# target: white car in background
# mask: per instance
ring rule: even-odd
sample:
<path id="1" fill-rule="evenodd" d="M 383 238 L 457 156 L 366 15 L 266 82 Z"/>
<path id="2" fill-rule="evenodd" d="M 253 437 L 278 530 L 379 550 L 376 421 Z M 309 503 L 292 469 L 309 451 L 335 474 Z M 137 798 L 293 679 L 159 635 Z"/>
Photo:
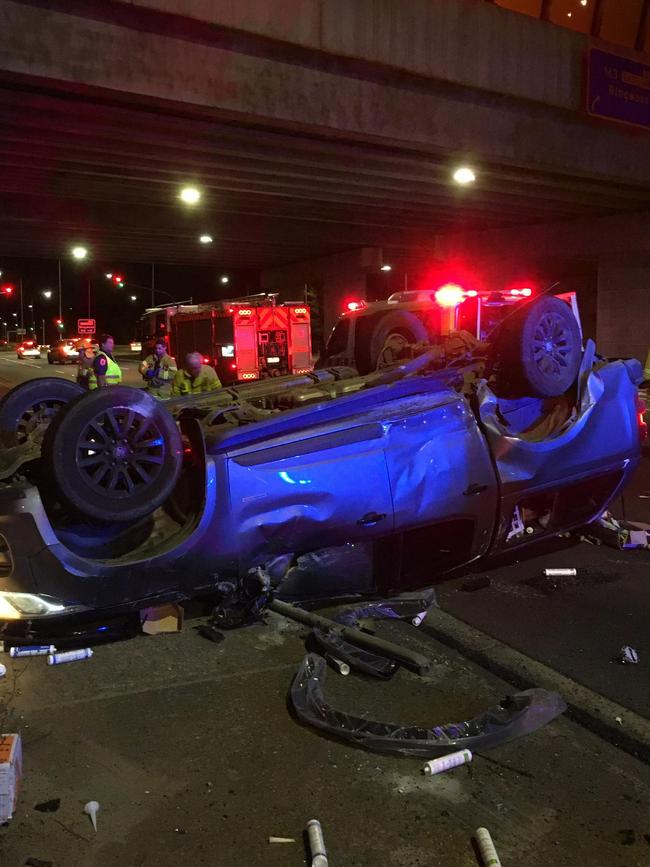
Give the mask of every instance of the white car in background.
<path id="1" fill-rule="evenodd" d="M 25 358 L 41 358 L 41 353 L 39 345 L 34 340 L 26 340 L 17 345 L 16 350 L 18 360 Z"/>

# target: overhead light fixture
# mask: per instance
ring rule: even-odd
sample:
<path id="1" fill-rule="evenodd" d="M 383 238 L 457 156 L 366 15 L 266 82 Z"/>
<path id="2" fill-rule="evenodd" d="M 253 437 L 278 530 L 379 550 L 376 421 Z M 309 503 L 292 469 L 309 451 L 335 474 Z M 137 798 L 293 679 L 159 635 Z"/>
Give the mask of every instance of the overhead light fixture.
<path id="1" fill-rule="evenodd" d="M 220 279 L 221 284 L 225 284 L 229 283 L 229 277 L 225 275 L 222 275 Z"/>
<path id="2" fill-rule="evenodd" d="M 588 0 L 580 0 L 580 4 L 584 7 L 586 7 L 588 4 Z"/>
<path id="3" fill-rule="evenodd" d="M 213 239 L 211 235 L 207 234 L 202 234 L 199 238 L 200 243 L 205 244 L 209 244 L 213 243 Z"/>
<path id="4" fill-rule="evenodd" d="M 389 264 L 385 264 L 381 266 L 380 270 L 384 272 L 389 272 L 392 270 L 392 266 Z"/>
<path id="5" fill-rule="evenodd" d="M 76 246 L 72 248 L 71 253 L 73 257 L 78 260 L 82 260 L 86 258 L 88 254 L 87 248 L 80 246 Z"/>
<path id="6" fill-rule="evenodd" d="M 52 292 L 51 290 L 46 290 L 42 292 L 42 294 L 46 299 L 50 299 L 51 298 L 53 293 Z"/>
<path id="7" fill-rule="evenodd" d="M 137 296 L 133 295 L 131 295 L 130 298 L 131 301 L 134 302 L 137 300 Z"/>
<path id="8" fill-rule="evenodd" d="M 460 185 L 466 185 L 475 182 L 476 176 L 473 170 L 468 167 L 464 166 L 458 168 L 453 174 L 453 180 Z"/>
<path id="9" fill-rule="evenodd" d="M 106 278 L 108 279 L 112 279 L 113 276 L 112 272 L 108 273 L 108 271 L 105 275 Z"/>
<path id="10" fill-rule="evenodd" d="M 187 204 L 193 205 L 197 203 L 201 197 L 201 193 L 196 187 L 188 186 L 181 189 L 180 196 L 181 200 Z"/>

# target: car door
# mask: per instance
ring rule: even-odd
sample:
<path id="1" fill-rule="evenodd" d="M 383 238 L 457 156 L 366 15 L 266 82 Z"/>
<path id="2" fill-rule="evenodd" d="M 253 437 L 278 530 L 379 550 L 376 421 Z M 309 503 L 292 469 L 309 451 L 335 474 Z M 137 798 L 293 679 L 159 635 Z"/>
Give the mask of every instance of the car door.
<path id="1" fill-rule="evenodd" d="M 240 568 L 249 568 L 280 554 L 304 552 L 358 540 L 372 539 L 393 530 L 393 509 L 385 455 L 387 442 L 385 429 L 379 421 L 366 421 L 362 416 L 316 427 L 290 439 L 278 437 L 229 453 L 230 525 L 235 535 Z"/>

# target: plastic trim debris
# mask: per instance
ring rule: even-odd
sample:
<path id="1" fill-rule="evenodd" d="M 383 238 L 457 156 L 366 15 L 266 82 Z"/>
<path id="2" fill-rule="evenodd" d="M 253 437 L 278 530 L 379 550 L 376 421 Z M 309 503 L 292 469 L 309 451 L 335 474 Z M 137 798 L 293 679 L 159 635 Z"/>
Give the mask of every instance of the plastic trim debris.
<path id="1" fill-rule="evenodd" d="M 472 719 L 456 723 L 448 723 L 427 728 L 376 721 L 335 709 L 325 700 L 326 661 L 315 654 L 307 654 L 294 679 L 290 692 L 292 704 L 298 716 L 302 721 L 370 750 L 430 758 L 448 753 L 458 748 L 476 750 L 488 749 L 539 729 L 565 711 L 567 706 L 559 694 L 541 689 L 531 689 L 507 697 L 499 704 Z"/>

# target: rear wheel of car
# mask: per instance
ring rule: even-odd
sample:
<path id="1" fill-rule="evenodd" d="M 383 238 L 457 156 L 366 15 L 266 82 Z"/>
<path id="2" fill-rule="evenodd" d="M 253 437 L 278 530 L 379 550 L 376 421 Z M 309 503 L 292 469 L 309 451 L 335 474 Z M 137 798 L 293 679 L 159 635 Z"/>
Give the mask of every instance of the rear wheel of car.
<path id="1" fill-rule="evenodd" d="M 51 356 L 48 354 L 47 358 L 48 364 L 53 365 L 54 363 L 54 362 Z"/>
<path id="2" fill-rule="evenodd" d="M 526 304 L 502 323 L 495 341 L 495 346 L 504 380 L 517 391 L 532 396 L 557 397 L 565 393 L 574 383 L 580 367 L 582 352 L 582 341 L 579 326 L 569 305 L 560 299 L 547 296 Z"/>
<path id="3" fill-rule="evenodd" d="M 34 437 L 41 437 L 60 409 L 80 395 L 84 391 L 78 384 L 52 377 L 44 377 L 26 382 L 14 388 L 0 400 L 0 443 L 6 447 L 22 445 Z"/>
<path id="4" fill-rule="evenodd" d="M 94 391 L 71 404 L 50 429 L 44 442 L 43 455 L 50 463 L 57 490 L 68 503 L 84 515 L 104 521 L 133 521 L 153 513 L 169 496 L 175 485 L 182 466 L 183 457 L 181 436 L 175 421 L 161 403 L 144 392 L 123 386 L 116 386 Z"/>
<path id="5" fill-rule="evenodd" d="M 381 318 L 372 332 L 369 349 L 371 370 L 376 369 L 381 353 L 387 343 L 403 347 L 408 344 L 429 341 L 429 336 L 423 323 L 417 316 L 407 311 L 391 311 Z"/>

